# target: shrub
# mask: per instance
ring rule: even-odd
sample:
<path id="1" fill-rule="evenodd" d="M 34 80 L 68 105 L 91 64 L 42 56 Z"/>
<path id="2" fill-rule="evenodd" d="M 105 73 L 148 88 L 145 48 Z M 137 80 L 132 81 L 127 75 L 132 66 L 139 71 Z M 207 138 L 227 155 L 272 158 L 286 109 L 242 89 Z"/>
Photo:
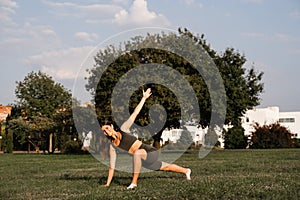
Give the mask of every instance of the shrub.
<path id="1" fill-rule="evenodd" d="M 257 124 L 254 126 L 255 130 L 251 138 L 250 147 L 251 148 L 269 148 L 267 149 L 274 148 L 288 148 L 293 147 L 293 143 L 291 137 L 291 133 L 287 128 L 282 126 L 278 123 L 272 123 L 274 124 L 260 126 Z"/>
<path id="2" fill-rule="evenodd" d="M 247 140 L 248 140 L 246 136 L 244 134 L 244 129 L 241 125 L 237 125 L 231 128 L 227 131 L 224 130 L 225 138 L 224 136 L 225 142 L 225 148 L 228 149 L 242 149 L 246 148 L 248 144 Z"/>
<path id="3" fill-rule="evenodd" d="M 6 128 L 5 130 L 5 134 L 2 135 L 2 147 L 1 147 L 4 151 L 6 153 L 12 153 L 13 151 L 13 135 L 12 131 L 11 131 Z"/>
<path id="4" fill-rule="evenodd" d="M 66 154 L 78 154 L 82 152 L 81 147 L 77 141 L 75 141 L 69 140 L 71 141 L 67 141 L 63 146 L 63 148 L 62 152 Z"/>
<path id="5" fill-rule="evenodd" d="M 294 138 L 293 141 L 293 147 L 298 148 L 300 148 L 300 139 Z"/>

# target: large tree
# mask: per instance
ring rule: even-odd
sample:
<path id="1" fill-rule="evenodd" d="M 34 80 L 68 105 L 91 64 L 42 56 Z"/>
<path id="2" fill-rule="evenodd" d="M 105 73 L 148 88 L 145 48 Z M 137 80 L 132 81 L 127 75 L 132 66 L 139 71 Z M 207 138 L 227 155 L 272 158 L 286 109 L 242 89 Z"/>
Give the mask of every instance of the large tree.
<path id="1" fill-rule="evenodd" d="M 220 55 L 216 56 L 215 61 L 216 65 L 218 66 L 221 73 L 224 81 L 227 99 L 227 109 L 226 124 L 232 125 L 232 130 L 230 129 L 224 132 L 225 148 L 245 148 L 247 145 L 247 139 L 244 135 L 244 130 L 241 125 L 241 118 L 247 109 L 251 109 L 255 106 L 259 105 L 259 96 L 263 89 L 263 85 L 261 82 L 263 74 L 262 72 L 256 72 L 253 67 L 247 71 L 245 67 L 246 57 L 237 52 L 232 48 L 227 48 L 225 52 Z"/>
<path id="2" fill-rule="evenodd" d="M 159 104 L 165 108 L 166 112 L 166 122 L 163 128 L 180 127 L 179 121 L 183 115 L 186 120 L 192 117 L 196 118 L 199 124 L 204 127 L 221 125 L 224 118 L 226 124 L 234 125 L 239 123 L 239 119 L 244 113 L 248 109 L 259 104 L 259 94 L 262 92 L 263 86 L 261 82 L 262 74 L 257 72 L 253 69 L 247 71 L 244 66 L 246 60 L 245 56 L 241 55 L 233 49 L 229 47 L 224 53 L 219 54 L 211 48 L 204 38 L 204 35 L 195 35 L 186 29 L 179 29 L 179 34 L 149 34 L 145 37 L 137 36 L 126 42 L 118 47 L 113 46 L 109 46 L 105 49 L 99 51 L 95 57 L 95 65 L 89 71 L 88 83 L 85 88 L 95 96 L 95 100 L 96 109 L 99 120 L 106 118 L 110 118 L 114 121 L 115 114 L 122 113 L 126 109 L 125 105 L 129 103 L 129 111 L 132 112 L 141 97 L 141 88 L 151 87 L 154 91 L 152 96 L 146 103 L 144 108 L 135 123 L 142 125 L 149 125 L 151 121 L 159 121 L 163 119 L 161 114 L 149 118 L 149 110 L 152 105 Z M 146 79 L 145 74 L 153 68 L 159 69 L 160 65 L 166 65 L 172 68 L 178 72 L 188 81 L 196 95 L 199 104 L 196 106 L 191 104 L 188 98 L 181 103 L 177 95 L 183 88 L 179 86 L 175 89 L 169 90 L 176 82 L 180 82 L 179 85 L 184 85 L 180 80 L 174 80 L 170 85 L 154 84 L 145 84 L 136 88 L 131 96 L 129 102 L 123 102 L 120 100 L 117 104 L 112 104 L 112 96 L 115 88 L 119 92 L 127 87 L 132 87 L 136 85 L 125 82 L 121 88 L 116 86 L 117 84 L 122 85 L 122 77 L 128 72 L 133 71 L 137 66 L 154 63 L 135 74 L 135 80 Z M 222 89 L 220 89 L 221 82 L 217 79 L 211 66 L 212 61 L 217 66 L 224 83 L 226 95 L 227 109 L 221 99 L 216 93 L 222 93 Z M 157 80 L 161 77 L 171 77 L 170 71 L 160 70 L 153 76 L 157 76 Z M 153 126 L 151 130 L 157 134 L 152 136 L 156 142 L 159 143 L 162 131 L 157 129 Z M 183 48 L 187 49 L 186 57 L 178 56 L 175 52 Z M 196 55 L 197 48 L 205 49 L 202 53 Z M 200 66 L 207 66 L 201 68 L 200 71 L 193 66 L 195 63 Z M 190 109 L 182 110 L 182 104 L 187 105 Z M 163 48 L 154 48 L 158 46 L 161 47 L 167 46 L 167 50 Z M 193 116 L 200 111 L 201 116 Z M 149 44 L 153 44 L 153 48 L 149 48 Z M 122 115 L 125 117 L 119 121 L 125 120 L 126 115 Z M 188 38 L 191 42 L 186 42 Z M 215 120 L 211 121 L 213 116 Z"/>
<path id="3" fill-rule="evenodd" d="M 60 132 L 61 134 L 68 133 L 70 129 L 63 131 L 66 127 L 71 127 L 73 126 L 71 110 L 72 100 L 70 91 L 63 87 L 63 85 L 54 81 L 51 77 L 39 71 L 37 72 L 31 72 L 21 81 L 17 82 L 17 86 L 15 92 L 16 96 L 18 99 L 17 104 L 14 106 L 21 116 L 22 117 L 10 121 L 10 127 L 15 130 L 16 137 L 23 142 L 29 139 L 41 142 L 41 146 L 45 151 L 46 146 L 45 141 L 49 144 L 49 138 L 52 138 L 53 134 Z M 28 131 L 21 132 L 21 128 Z M 61 146 L 58 142 L 57 145 Z"/>

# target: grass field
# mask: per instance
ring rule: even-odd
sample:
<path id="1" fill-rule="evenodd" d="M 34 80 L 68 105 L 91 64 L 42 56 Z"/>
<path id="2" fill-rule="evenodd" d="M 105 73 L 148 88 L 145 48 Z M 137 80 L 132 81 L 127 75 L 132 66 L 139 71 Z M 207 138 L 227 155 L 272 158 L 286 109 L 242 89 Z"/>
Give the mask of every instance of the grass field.
<path id="1" fill-rule="evenodd" d="M 139 180 L 139 187 L 135 190 L 127 191 L 126 186 L 130 184 L 132 174 L 124 172 L 116 172 L 113 182 L 109 188 L 100 187 L 105 183 L 108 168 L 90 155 L 65 155 L 11 154 L 0 154 L 0 200 L 15 199 L 89 199 L 177 199 L 246 199 L 300 199 L 300 149 L 281 149 L 279 150 L 216 150 L 211 152 L 203 159 L 198 159 L 198 151 L 192 151 L 184 154 L 176 163 L 183 166 L 189 166 L 192 170 L 192 181 L 186 181 L 183 175 L 166 172 L 156 172 L 142 173 Z"/>

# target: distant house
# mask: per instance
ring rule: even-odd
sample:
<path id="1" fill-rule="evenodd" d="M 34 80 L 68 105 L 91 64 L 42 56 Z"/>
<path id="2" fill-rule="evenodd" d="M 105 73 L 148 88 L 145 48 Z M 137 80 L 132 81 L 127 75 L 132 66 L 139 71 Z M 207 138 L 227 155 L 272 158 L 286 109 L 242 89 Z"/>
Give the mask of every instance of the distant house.
<path id="1" fill-rule="evenodd" d="M 3 121 L 5 121 L 8 115 L 12 115 L 11 114 L 12 107 L 10 106 L 4 106 L 0 105 L 0 122 Z"/>
<path id="2" fill-rule="evenodd" d="M 284 126 L 289 129 L 292 133 L 292 138 L 295 138 L 300 139 L 300 112 L 280 112 L 279 115 L 279 123 L 283 126 Z"/>
<path id="3" fill-rule="evenodd" d="M 245 130 L 244 135 L 251 139 L 252 134 L 255 130 L 253 125 L 257 124 L 260 126 L 273 124 L 278 122 L 281 125 L 287 128 L 292 134 L 292 138 L 300 139 L 300 112 L 280 112 L 279 107 L 273 106 L 275 107 L 260 108 L 256 108 L 247 111 L 241 119 L 242 121 L 242 125 Z M 190 132 L 192 136 L 195 143 L 198 144 L 203 144 L 205 135 L 208 129 L 203 129 L 195 125 L 188 125 L 184 127 L 186 127 Z M 183 129 L 173 129 L 169 130 L 167 129 L 163 131 L 162 138 L 162 144 L 166 143 L 164 142 L 176 143 L 180 137 Z M 219 137 L 218 140 L 223 148 L 224 146 L 224 140 L 222 136 L 222 129 L 216 129 L 215 131 Z M 228 126 L 224 126 L 223 128 L 228 129 Z"/>
<path id="4" fill-rule="evenodd" d="M 161 138 L 161 143 L 162 145 L 166 143 L 166 142 L 175 143 L 179 140 L 181 135 L 183 131 L 183 129 L 167 129 L 163 131 Z M 204 129 L 202 129 L 195 125 L 186 125 L 185 128 L 190 132 L 193 139 L 193 142 L 195 142 L 195 144 L 202 144 L 203 140 L 206 130 Z"/>
<path id="5" fill-rule="evenodd" d="M 295 138 L 300 139 L 300 112 L 281 112 L 279 111 L 279 107 L 269 107 L 265 108 L 257 108 L 252 110 L 248 110 L 242 118 L 242 126 L 244 127 L 245 131 L 245 135 L 249 136 L 249 138 L 254 130 L 253 124 L 258 123 L 260 126 L 265 125 L 269 125 L 273 123 L 279 122 L 279 124 L 287 128 L 292 134 L 292 138 Z"/>

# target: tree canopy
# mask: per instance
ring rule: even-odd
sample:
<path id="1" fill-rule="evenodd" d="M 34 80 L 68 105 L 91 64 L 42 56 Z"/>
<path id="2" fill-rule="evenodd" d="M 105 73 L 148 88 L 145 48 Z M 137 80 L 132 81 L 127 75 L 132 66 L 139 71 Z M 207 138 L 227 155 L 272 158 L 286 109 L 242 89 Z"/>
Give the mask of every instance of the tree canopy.
<path id="1" fill-rule="evenodd" d="M 151 87 L 153 92 L 152 97 L 147 100 L 144 108 L 135 122 L 143 126 L 149 125 L 152 119 L 148 115 L 151 106 L 158 104 L 163 106 L 166 112 L 166 122 L 162 128 L 179 127 L 181 116 L 185 116 L 186 121 L 193 116 L 202 127 L 214 126 L 223 124 L 222 119 L 225 119 L 225 124 L 238 124 L 245 111 L 259 104 L 259 96 L 263 89 L 262 79 L 263 73 L 255 71 L 254 68 L 247 70 L 244 65 L 246 61 L 246 57 L 232 48 L 228 48 L 224 52 L 219 54 L 211 48 L 204 38 L 204 35 L 195 35 L 186 29 L 179 29 L 178 34 L 149 34 L 145 37 L 137 36 L 121 44 L 117 47 L 112 45 L 104 49 L 99 51 L 95 57 L 95 64 L 92 68 L 88 70 L 89 74 L 88 81 L 86 88 L 95 98 L 95 103 L 98 119 L 111 118 L 112 121 L 123 121 L 129 116 L 120 114 L 126 112 L 129 106 L 129 113 L 131 113 L 141 98 L 141 92 L 142 88 Z M 191 99 L 179 100 L 178 93 L 185 88 L 184 81 L 174 79 L 168 84 L 152 83 L 146 82 L 141 85 L 136 85 L 137 80 L 149 79 L 144 75 L 154 76 L 156 81 L 162 78 L 174 77 L 177 71 L 187 80 L 196 96 L 198 105 L 193 104 Z M 112 98 L 114 93 L 120 93 L 126 89 L 132 91 L 128 101 L 125 97 L 125 101 L 119 100 L 115 105 Z M 133 78 L 122 78 L 129 72 L 134 71 L 137 67 L 141 68 L 140 73 L 135 73 Z M 217 69 L 221 76 L 222 80 L 217 79 L 213 70 L 212 64 L 216 65 Z M 222 95 L 222 84 L 225 88 L 225 102 L 217 95 Z M 182 56 L 175 53 L 181 49 L 188 51 Z M 156 120 L 163 120 L 161 114 L 157 114 Z M 175 71 L 169 70 L 165 70 L 164 65 L 171 67 Z M 197 47 L 203 49 L 201 53 L 196 54 Z M 120 119 L 115 119 L 114 116 L 124 116 Z M 182 110 L 183 104 L 189 108 Z M 200 116 L 195 116 L 194 113 L 200 113 Z M 156 74 L 151 71 L 156 69 Z M 216 119 L 213 123 L 212 116 Z M 176 89 L 170 89 L 173 85 Z M 187 39 L 193 42 L 186 42 Z M 195 63 L 200 67 L 196 68 Z M 149 44 L 154 44 L 152 48 Z M 147 68 L 143 66 L 147 64 Z"/>
<path id="2" fill-rule="evenodd" d="M 44 73 L 40 71 L 36 72 L 31 72 L 25 77 L 23 81 L 17 82 L 17 86 L 15 92 L 16 96 L 19 101 L 17 102 L 22 108 L 24 113 L 29 117 L 38 115 L 50 118 L 52 117 L 54 113 L 67 108 L 70 107 L 71 97 L 71 92 L 65 89 L 63 85 L 54 81 L 51 77 Z"/>
<path id="3" fill-rule="evenodd" d="M 71 100 L 72 100 L 70 91 L 64 88 L 62 84 L 55 82 L 51 77 L 39 71 L 37 72 L 31 72 L 21 81 L 17 82 L 17 86 L 15 90 L 15 94 L 18 99 L 17 103 L 14 107 L 13 112 L 15 117 L 9 121 L 9 126 L 14 132 L 20 143 L 24 143 L 30 138 L 36 141 L 43 142 L 47 140 L 50 133 L 59 132 L 63 135 L 63 132 L 70 132 L 70 130 L 64 130 L 68 127 L 72 127 L 73 125 L 71 107 Z M 42 148 L 46 148 L 44 143 Z M 61 145 L 58 142 L 57 145 Z"/>

